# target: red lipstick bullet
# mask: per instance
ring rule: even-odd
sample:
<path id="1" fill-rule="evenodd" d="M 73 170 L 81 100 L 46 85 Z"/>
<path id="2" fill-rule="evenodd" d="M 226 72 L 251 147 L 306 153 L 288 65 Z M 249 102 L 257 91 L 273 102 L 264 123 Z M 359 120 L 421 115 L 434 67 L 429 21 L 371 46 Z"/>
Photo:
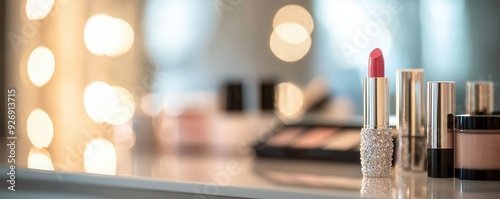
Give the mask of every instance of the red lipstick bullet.
<path id="1" fill-rule="evenodd" d="M 370 54 L 368 64 L 368 77 L 384 77 L 384 60 L 382 52 L 379 48 L 375 48 Z"/>

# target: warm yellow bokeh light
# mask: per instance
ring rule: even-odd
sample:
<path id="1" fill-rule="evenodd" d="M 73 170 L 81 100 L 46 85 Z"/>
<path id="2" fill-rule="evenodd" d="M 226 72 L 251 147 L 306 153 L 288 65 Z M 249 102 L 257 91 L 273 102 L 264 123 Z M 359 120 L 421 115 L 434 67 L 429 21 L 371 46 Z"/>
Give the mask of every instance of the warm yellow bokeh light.
<path id="1" fill-rule="evenodd" d="M 291 44 L 299 44 L 305 41 L 310 37 L 306 29 L 302 26 L 296 23 L 287 22 L 282 24 L 275 28 L 275 33 L 283 40 Z"/>
<path id="2" fill-rule="evenodd" d="M 149 93 L 149 94 L 143 96 L 141 100 L 141 108 L 144 114 L 149 115 L 147 116 L 153 117 L 157 116 L 160 112 L 162 108 L 162 102 L 160 96 L 157 96 L 159 95 L 153 93 Z"/>
<path id="3" fill-rule="evenodd" d="M 32 169 L 45 170 L 50 171 L 54 171 L 54 167 L 51 158 L 50 154 L 44 149 L 36 149 L 35 147 L 31 147 L 31 148 L 29 152 L 27 164 L 28 164 L 28 168 Z"/>
<path id="4" fill-rule="evenodd" d="M 29 115 L 26 123 L 27 125 L 27 131 L 28 137 L 32 144 L 36 147 L 40 149 L 49 146 L 53 138 L 54 131 L 54 127 L 51 119 L 48 114 L 44 111 L 40 109 L 34 109 Z"/>
<path id="5" fill-rule="evenodd" d="M 98 122 L 103 122 L 107 120 L 111 116 L 113 103 L 116 103 L 117 95 L 113 87 L 103 82 L 98 81 L 90 84 L 86 87 L 84 94 L 84 106 L 86 111 L 88 115 L 93 121 Z"/>
<path id="6" fill-rule="evenodd" d="M 284 82 L 279 84 L 276 88 L 276 97 L 275 106 L 278 116 L 282 121 L 287 122 L 291 122 L 301 118 L 305 111 L 305 105 L 306 105 L 303 92 L 301 88 L 292 83 L 288 82 Z"/>
<path id="7" fill-rule="evenodd" d="M 27 64 L 27 71 L 29 78 L 34 85 L 40 87 L 46 84 L 51 78 L 54 72 L 55 66 L 55 60 L 54 55 L 51 50 L 43 46 L 40 46 L 33 50 L 28 59 Z"/>
<path id="8" fill-rule="evenodd" d="M 122 55 L 129 51 L 132 46 L 134 39 L 134 32 L 130 24 L 123 20 L 118 18 L 114 18 L 108 15 L 100 14 L 101 15 L 96 15 L 88 19 L 85 26 L 84 31 L 84 41 L 87 48 L 90 52 L 96 55 L 105 55 L 115 57 Z"/>
<path id="9" fill-rule="evenodd" d="M 132 118 L 135 112 L 135 102 L 134 97 L 129 91 L 124 88 L 118 86 L 114 86 L 112 87 L 115 93 L 116 98 L 112 101 L 108 118 L 105 118 L 104 121 L 110 124 L 117 125 L 123 124 Z"/>
<path id="10" fill-rule="evenodd" d="M 28 19 L 31 20 L 39 20 L 44 18 L 48 15 L 52 8 L 54 4 L 54 0 L 27 0 L 26 5 L 26 14 Z"/>
<path id="11" fill-rule="evenodd" d="M 114 140 L 116 144 L 117 148 L 127 150 L 132 148 L 135 144 L 136 139 L 136 135 L 132 128 L 130 124 L 123 124 L 121 125 L 115 125 L 114 128 Z"/>
<path id="12" fill-rule="evenodd" d="M 282 7 L 276 14 L 273 21 L 273 28 L 276 28 L 275 29 L 280 25 L 287 22 L 296 23 L 304 27 L 308 34 L 311 34 L 314 28 L 314 23 L 313 19 L 311 15 L 306 9 L 301 6 L 297 5 L 289 5 Z"/>
<path id="13" fill-rule="evenodd" d="M 116 168 L 117 162 L 116 151 L 112 143 L 106 139 L 100 138 L 95 139 L 91 140 L 85 145 L 84 154 L 84 164 L 85 172 L 90 173 L 112 175 L 116 175 Z"/>
<path id="14" fill-rule="evenodd" d="M 297 61 L 301 59 L 307 54 L 310 49 L 311 45 L 312 42 L 310 37 L 308 36 L 306 40 L 301 43 L 297 44 L 292 44 L 288 42 L 285 41 L 279 37 L 275 30 L 271 35 L 270 42 L 270 48 L 274 55 L 283 61 L 288 62 L 293 62 Z"/>

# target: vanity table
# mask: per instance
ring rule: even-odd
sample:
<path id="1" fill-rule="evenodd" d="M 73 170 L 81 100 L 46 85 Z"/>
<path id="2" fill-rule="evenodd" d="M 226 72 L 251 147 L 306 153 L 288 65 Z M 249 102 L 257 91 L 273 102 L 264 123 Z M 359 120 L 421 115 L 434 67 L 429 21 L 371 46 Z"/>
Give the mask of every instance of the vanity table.
<path id="1" fill-rule="evenodd" d="M 17 178 L 16 192 L 9 191 L 5 188 L 0 190 L 1 198 L 158 198 L 315 198 L 357 198 L 361 197 L 410 198 L 498 198 L 500 194 L 500 182 L 458 180 L 453 178 L 443 179 L 427 178 L 425 173 L 398 173 L 391 178 L 371 180 L 363 179 L 358 164 L 307 161 L 262 159 L 251 156 L 221 157 L 212 157 L 160 155 L 135 156 L 133 166 L 129 173 L 120 171 L 114 176 L 78 173 L 60 173 L 23 169 L 17 169 Z M 1 167 L 0 171 L 6 174 L 7 168 Z"/>

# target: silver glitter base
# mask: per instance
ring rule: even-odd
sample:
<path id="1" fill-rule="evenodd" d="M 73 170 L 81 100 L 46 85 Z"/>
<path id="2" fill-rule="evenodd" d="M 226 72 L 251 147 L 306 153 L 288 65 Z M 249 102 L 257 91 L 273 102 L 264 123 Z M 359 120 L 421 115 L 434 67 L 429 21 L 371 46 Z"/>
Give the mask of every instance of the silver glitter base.
<path id="1" fill-rule="evenodd" d="M 360 149 L 362 172 L 364 177 L 390 177 L 392 169 L 391 169 L 393 154 L 393 147 L 392 128 L 382 129 L 369 129 L 363 128 L 361 132 L 361 143 Z"/>
<path id="2" fill-rule="evenodd" d="M 393 192 L 393 187 L 392 178 L 375 178 L 363 177 L 362 182 L 362 187 L 360 191 L 360 196 L 363 198 L 388 198 L 386 199 L 392 198 Z"/>

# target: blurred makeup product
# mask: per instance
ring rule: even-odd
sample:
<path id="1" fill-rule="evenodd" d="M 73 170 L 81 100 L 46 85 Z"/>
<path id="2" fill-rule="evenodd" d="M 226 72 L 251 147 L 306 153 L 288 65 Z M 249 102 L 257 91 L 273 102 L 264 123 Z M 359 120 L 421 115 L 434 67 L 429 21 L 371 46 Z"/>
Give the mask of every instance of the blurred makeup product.
<path id="1" fill-rule="evenodd" d="M 424 73 L 422 69 L 405 69 L 403 70 L 397 70 L 396 75 L 396 113 L 398 120 L 397 124 L 398 136 L 398 152 L 397 161 L 399 169 L 406 171 L 418 171 L 423 172 L 426 168 L 426 144 L 424 109 L 424 79 Z"/>
<path id="2" fill-rule="evenodd" d="M 324 140 L 328 138 L 332 135 L 337 132 L 337 129 L 333 128 L 314 128 L 309 131 L 309 133 L 304 134 L 296 140 L 296 141 L 293 146 L 293 148 L 303 148 L 308 149 L 306 148 L 312 149 L 316 148 L 321 147 L 324 142 Z"/>
<path id="3" fill-rule="evenodd" d="M 500 151 L 500 116 L 496 115 L 457 115 L 455 118 L 455 134 L 456 138 L 455 149 L 455 177 L 465 180 L 500 180 L 500 158 L 498 154 Z"/>
<path id="4" fill-rule="evenodd" d="M 274 109 L 275 89 L 276 84 L 274 81 L 270 80 L 262 80 L 260 84 L 260 110 L 265 111 L 273 111 Z"/>
<path id="5" fill-rule="evenodd" d="M 269 139 L 267 142 L 268 145 L 278 147 L 287 147 L 293 144 L 292 142 L 296 136 L 297 137 L 302 131 L 306 130 L 302 127 L 291 127 L 283 130 L 282 132 L 275 136 Z"/>
<path id="6" fill-rule="evenodd" d="M 455 83 L 451 81 L 433 81 L 428 82 L 427 95 L 427 143 L 428 147 L 427 151 L 428 167 L 427 176 L 435 178 L 448 178 L 453 177 L 454 171 L 454 143 L 453 128 L 455 109 Z"/>
<path id="7" fill-rule="evenodd" d="M 393 145 L 392 130 L 389 126 L 389 79 L 384 76 L 384 59 L 381 50 L 377 48 L 370 53 L 368 69 L 368 77 L 363 79 L 363 118 L 364 124 L 361 130 L 361 138 L 360 149 L 362 172 L 364 177 L 391 177 L 391 169 L 393 153 Z"/>
<path id="8" fill-rule="evenodd" d="M 494 83 L 490 81 L 468 81 L 466 89 L 466 113 L 472 115 L 492 115 L 494 108 Z"/>
<path id="9" fill-rule="evenodd" d="M 333 125 L 316 125 L 295 124 L 280 127 L 269 132 L 270 138 L 259 141 L 254 145 L 254 149 L 258 157 L 279 158 L 300 159 L 321 160 L 347 162 L 359 163 L 360 154 L 359 151 L 360 137 L 359 128 L 355 127 L 345 127 Z"/>
<path id="10" fill-rule="evenodd" d="M 224 85 L 224 107 L 226 111 L 231 112 L 239 111 L 243 111 L 244 109 L 243 102 L 244 104 L 243 91 L 243 84 L 240 82 L 234 81 L 236 82 L 230 82 Z"/>

